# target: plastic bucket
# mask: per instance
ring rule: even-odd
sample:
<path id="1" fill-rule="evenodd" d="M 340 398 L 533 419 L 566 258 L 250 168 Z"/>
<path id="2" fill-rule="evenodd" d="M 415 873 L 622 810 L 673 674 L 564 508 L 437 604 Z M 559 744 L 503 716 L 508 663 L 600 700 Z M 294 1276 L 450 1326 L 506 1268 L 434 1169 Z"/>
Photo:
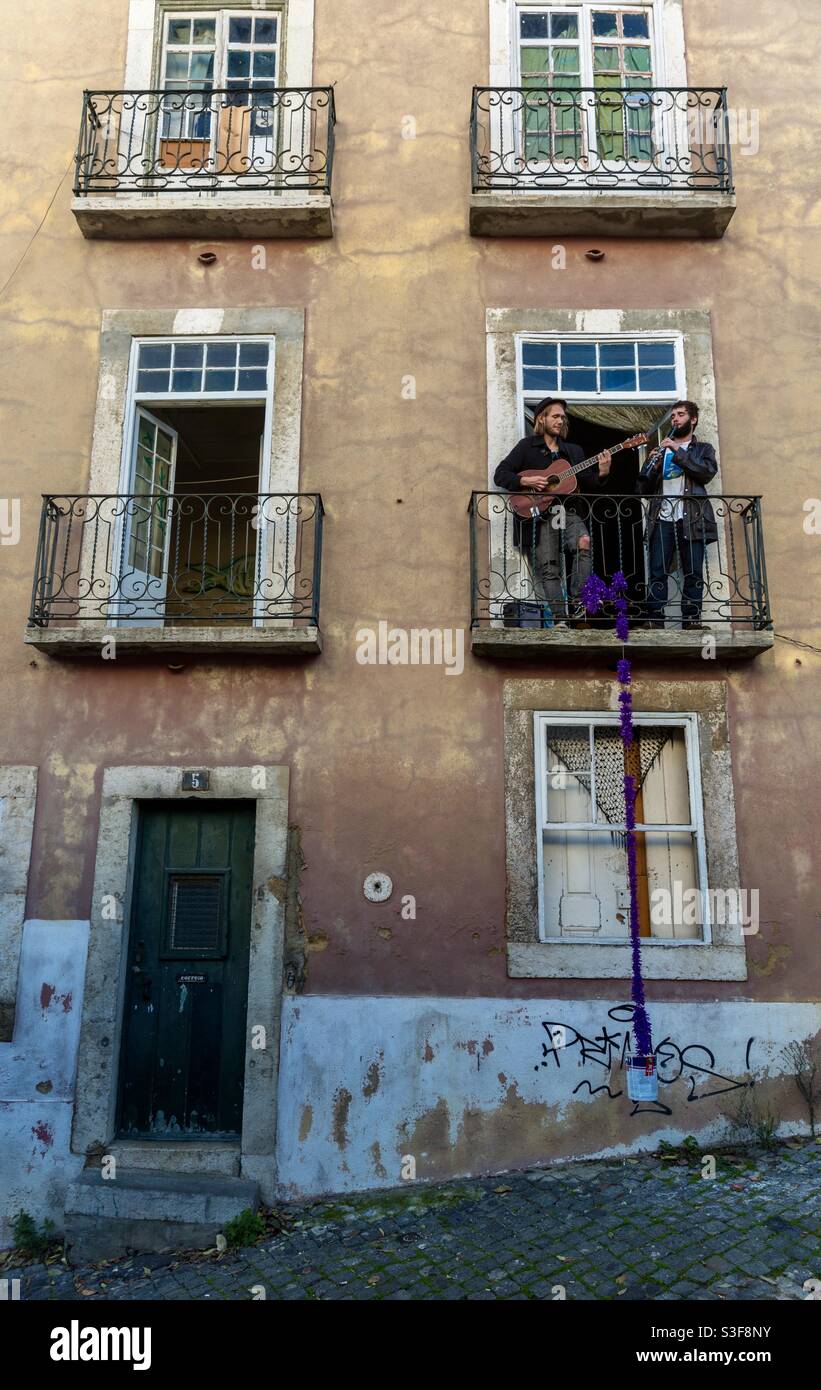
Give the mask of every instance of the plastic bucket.
<path id="1" fill-rule="evenodd" d="M 640 1101 L 646 1100 L 650 1101 L 658 1099 L 658 1079 L 655 1056 L 645 1057 L 634 1057 L 630 1056 L 626 1059 L 628 1096 L 631 1100 Z"/>

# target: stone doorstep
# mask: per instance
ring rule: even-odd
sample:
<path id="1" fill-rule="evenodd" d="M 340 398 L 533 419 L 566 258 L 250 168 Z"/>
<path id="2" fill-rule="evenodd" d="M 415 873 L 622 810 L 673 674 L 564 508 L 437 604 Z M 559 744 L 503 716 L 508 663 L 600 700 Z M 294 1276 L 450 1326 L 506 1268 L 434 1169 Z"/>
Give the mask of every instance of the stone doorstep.
<path id="1" fill-rule="evenodd" d="M 260 1196 L 257 1183 L 244 1179 L 211 1174 L 183 1174 L 145 1169 L 119 1169 L 117 1178 L 105 1180 L 99 1170 L 84 1171 L 68 1189 L 65 1206 L 66 1245 L 74 1263 L 91 1262 L 121 1256 L 128 1248 L 145 1253 L 171 1249 L 203 1249 L 212 1247 L 226 1223 L 246 1209 L 257 1210 Z"/>

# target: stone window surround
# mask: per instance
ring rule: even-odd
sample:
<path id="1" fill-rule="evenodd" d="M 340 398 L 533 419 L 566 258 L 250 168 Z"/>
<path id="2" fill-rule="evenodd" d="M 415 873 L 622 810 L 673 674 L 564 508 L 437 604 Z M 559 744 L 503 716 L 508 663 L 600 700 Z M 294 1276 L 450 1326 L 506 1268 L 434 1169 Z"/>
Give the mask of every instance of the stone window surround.
<path id="1" fill-rule="evenodd" d="M 16 1002 L 17 983 L 25 913 L 37 793 L 38 770 L 37 766 L 3 765 L 0 769 L 0 815 L 0 1040 L 11 1040 Z"/>
<path id="2" fill-rule="evenodd" d="M 260 1183 L 264 1201 L 275 1197 L 277 1092 L 284 939 L 284 914 L 288 834 L 289 769 L 284 766 L 265 766 L 265 786 L 259 788 L 260 766 L 210 767 L 210 788 L 207 792 L 181 793 L 182 766 L 128 766 L 104 769 L 96 859 L 72 1142 L 72 1152 L 83 1154 L 98 1146 L 107 1147 L 115 1137 L 118 1077 L 138 808 L 140 800 L 199 800 L 238 799 L 256 802 L 256 814 L 247 1021 L 265 1026 L 267 1049 L 254 1051 L 247 1044 L 240 1160 L 241 1175 Z M 175 1160 L 176 1171 L 198 1171 L 197 1145 L 188 1143 Z M 112 894 L 120 909 L 116 922 L 103 917 L 103 904 Z"/>
<path id="3" fill-rule="evenodd" d="M 656 84 L 660 86 L 687 87 L 683 7 L 684 0 L 649 0 L 653 13 L 654 52 L 657 60 Z M 512 83 L 516 69 L 515 46 L 517 39 L 517 11 L 523 7 L 533 7 L 537 0 L 489 0 L 489 28 L 490 44 L 488 85 L 504 87 Z M 583 0 L 544 0 L 565 10 L 577 9 Z"/>
<path id="4" fill-rule="evenodd" d="M 539 930 L 534 781 L 534 712 L 612 711 L 613 680 L 565 678 L 559 681 L 547 679 L 508 679 L 504 685 L 504 735 L 506 849 L 506 928 L 508 976 L 521 978 L 630 979 L 630 945 L 540 941 Z M 640 670 L 633 681 L 634 705 L 638 712 L 697 714 L 707 863 L 708 887 L 728 889 L 740 887 L 730 746 L 725 685 L 723 681 L 683 680 L 643 682 Z M 737 924 L 715 922 L 712 927 L 712 942 L 648 940 L 642 942 L 643 968 L 646 979 L 687 980 L 747 980 L 745 939 Z"/>
<path id="5" fill-rule="evenodd" d="M 129 368 L 133 338 L 142 337 L 271 335 L 275 339 L 273 406 L 268 492 L 299 492 L 299 471 L 304 345 L 304 310 L 293 308 L 202 308 L 186 309 L 105 310 L 102 314 L 98 387 L 88 488 L 91 494 L 118 494 L 127 426 Z"/>
<path id="6" fill-rule="evenodd" d="M 253 4 L 225 5 L 216 0 L 144 0 L 130 0 L 128 22 L 128 37 L 123 83 L 123 90 L 146 90 L 158 85 L 163 21 L 167 11 L 193 12 L 199 10 L 213 11 L 221 8 L 251 9 L 263 13 L 269 9 L 282 12 L 282 35 L 279 84 L 295 87 L 313 86 L 314 0 L 254 0 Z"/>

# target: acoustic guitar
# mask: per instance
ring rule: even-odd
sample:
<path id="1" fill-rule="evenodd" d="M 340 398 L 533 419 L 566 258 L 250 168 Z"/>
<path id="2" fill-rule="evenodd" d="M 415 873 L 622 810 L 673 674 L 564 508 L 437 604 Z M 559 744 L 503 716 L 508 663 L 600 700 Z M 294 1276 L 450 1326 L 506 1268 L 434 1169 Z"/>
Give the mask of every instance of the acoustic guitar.
<path id="1" fill-rule="evenodd" d="M 547 489 L 542 492 L 514 492 L 509 494 L 513 511 L 521 518 L 537 517 L 549 509 L 556 497 L 571 494 L 578 489 L 577 475 L 598 461 L 601 451 L 595 455 L 574 465 L 562 457 L 553 462 L 548 469 L 527 469 L 528 474 L 548 479 Z M 646 444 L 654 435 L 654 431 L 638 434 L 610 448 L 611 457 L 622 451 Z"/>

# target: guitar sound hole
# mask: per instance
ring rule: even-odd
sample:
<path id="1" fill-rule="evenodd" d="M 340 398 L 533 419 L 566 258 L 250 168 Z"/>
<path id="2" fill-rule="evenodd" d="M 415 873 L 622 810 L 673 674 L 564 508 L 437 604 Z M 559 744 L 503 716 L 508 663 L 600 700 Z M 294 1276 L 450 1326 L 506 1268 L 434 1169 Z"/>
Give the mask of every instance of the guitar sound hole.
<path id="1" fill-rule="evenodd" d="M 560 477 L 557 475 L 549 475 L 546 480 L 548 489 L 554 488 L 558 485 L 560 481 Z"/>

